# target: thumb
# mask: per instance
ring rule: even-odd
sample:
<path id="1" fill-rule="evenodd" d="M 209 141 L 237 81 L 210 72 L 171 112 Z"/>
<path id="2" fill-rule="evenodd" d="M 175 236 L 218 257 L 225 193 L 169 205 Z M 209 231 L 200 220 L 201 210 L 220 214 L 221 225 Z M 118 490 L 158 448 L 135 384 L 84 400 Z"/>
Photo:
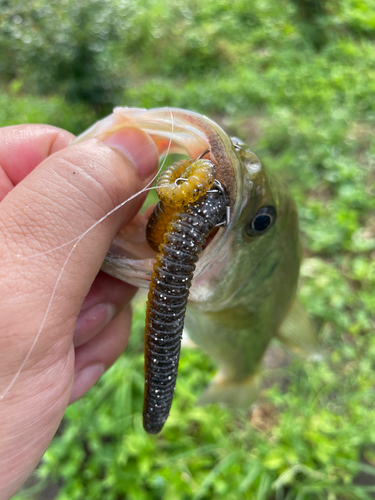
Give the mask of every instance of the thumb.
<path id="1" fill-rule="evenodd" d="M 137 197 L 97 225 L 80 240 L 75 240 L 119 204 L 143 188 L 157 168 L 158 155 L 155 145 L 147 135 L 138 130 L 132 129 L 111 135 L 105 144 L 94 139 L 59 151 L 46 159 L 9 193 L 0 204 L 0 247 L 2 251 L 2 263 L 0 269 L 0 315 L 2 319 L 0 329 L 0 364 L 2 368 L 1 384 L 12 379 L 15 369 L 23 363 L 36 336 L 40 336 L 22 372 L 25 372 L 37 362 L 46 359 L 46 355 L 60 356 L 70 350 L 76 317 L 112 241 L 120 225 L 130 222 L 142 204 L 142 197 Z M 71 245 L 61 246 L 72 240 Z M 23 383 L 21 374 L 18 382 Z"/>

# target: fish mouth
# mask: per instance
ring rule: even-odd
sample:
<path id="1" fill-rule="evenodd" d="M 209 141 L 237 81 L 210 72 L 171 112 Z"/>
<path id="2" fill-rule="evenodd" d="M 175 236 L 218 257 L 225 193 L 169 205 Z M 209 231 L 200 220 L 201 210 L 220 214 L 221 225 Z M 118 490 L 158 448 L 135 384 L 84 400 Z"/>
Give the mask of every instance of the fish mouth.
<path id="1" fill-rule="evenodd" d="M 205 271 L 222 250 L 240 213 L 243 187 L 240 163 L 229 136 L 214 122 L 208 118 L 197 113 L 175 108 L 157 108 L 148 110 L 136 108 L 119 107 L 110 115 L 97 123 L 75 139 L 74 143 L 93 138 L 104 140 L 117 131 L 129 128 L 138 128 L 148 135 L 155 144 L 161 159 L 170 153 L 185 155 L 194 159 L 201 155 L 205 150 L 210 149 L 205 157 L 215 163 L 218 181 L 228 190 L 230 202 L 230 214 L 227 225 L 217 229 L 210 235 L 197 263 L 194 279 L 200 278 L 200 283 Z M 146 227 L 150 213 L 146 210 L 145 214 L 137 214 L 131 223 L 120 229 L 111 246 L 102 267 L 104 271 L 122 280 L 137 286 L 148 288 L 155 261 L 156 253 L 149 246 L 146 239 Z M 192 299 L 194 295 L 194 280 L 191 292 Z"/>

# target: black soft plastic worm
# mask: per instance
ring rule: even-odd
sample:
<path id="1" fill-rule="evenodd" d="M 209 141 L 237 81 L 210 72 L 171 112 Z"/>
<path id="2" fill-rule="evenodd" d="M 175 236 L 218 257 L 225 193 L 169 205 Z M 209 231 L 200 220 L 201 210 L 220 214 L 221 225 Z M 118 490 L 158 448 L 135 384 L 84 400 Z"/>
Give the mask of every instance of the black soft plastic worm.
<path id="1" fill-rule="evenodd" d="M 143 416 L 143 426 L 148 433 L 155 434 L 161 431 L 170 412 L 177 376 L 181 339 L 187 302 L 191 283 L 197 260 L 207 237 L 213 229 L 224 218 L 229 200 L 225 190 L 220 184 L 220 188 L 214 187 L 196 201 L 175 212 L 164 234 L 159 250 L 151 279 L 146 312 L 145 347 L 145 386 Z M 154 225 L 155 221 L 151 216 L 150 220 Z M 148 232 L 152 232 L 152 228 L 148 228 Z"/>

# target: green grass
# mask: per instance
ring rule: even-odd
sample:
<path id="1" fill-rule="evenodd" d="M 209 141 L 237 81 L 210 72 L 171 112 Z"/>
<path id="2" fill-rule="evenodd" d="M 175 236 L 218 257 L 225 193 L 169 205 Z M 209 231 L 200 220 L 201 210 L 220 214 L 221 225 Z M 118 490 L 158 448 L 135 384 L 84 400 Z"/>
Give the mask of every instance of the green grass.
<path id="1" fill-rule="evenodd" d="M 163 105 L 185 107 L 217 118 L 232 133 L 246 140 L 274 174 L 282 177 L 298 204 L 305 258 L 301 272 L 300 296 L 317 327 L 325 356 L 321 362 L 305 361 L 291 356 L 290 364 L 267 374 L 267 379 L 278 380 L 263 390 L 257 413 L 252 417 L 215 406 L 196 407 L 197 398 L 216 370 L 211 360 L 200 351 L 183 351 L 175 401 L 164 431 L 157 437 L 147 436 L 142 429 L 143 371 L 142 341 L 144 298 L 136 304 L 131 347 L 86 397 L 69 408 L 61 428 L 36 473 L 42 484 L 58 481 L 60 488 L 57 500 L 91 499 L 167 500 L 171 499 L 332 500 L 373 498 L 375 487 L 358 481 L 360 472 L 375 486 L 374 330 L 375 290 L 375 83 L 373 39 L 375 32 L 373 8 L 371 1 L 327 2 L 327 14 L 318 20 L 325 36 L 314 43 L 293 2 L 265 0 L 252 3 L 240 1 L 175 2 L 171 0 L 139 0 L 127 8 L 128 29 L 105 46 L 106 61 L 118 78 L 127 77 L 119 105 L 154 107 Z M 0 91 L 0 121 L 2 125 L 30 122 L 48 122 L 78 133 L 92 123 L 97 116 L 88 103 L 70 104 L 63 100 L 64 86 L 40 96 L 29 94 L 39 76 L 25 65 Z M 37 498 L 37 493 L 24 491 L 17 499 Z M 29 45 L 20 48 L 16 38 L 13 46 L 27 52 Z M 112 2 L 103 2 L 107 10 Z"/>

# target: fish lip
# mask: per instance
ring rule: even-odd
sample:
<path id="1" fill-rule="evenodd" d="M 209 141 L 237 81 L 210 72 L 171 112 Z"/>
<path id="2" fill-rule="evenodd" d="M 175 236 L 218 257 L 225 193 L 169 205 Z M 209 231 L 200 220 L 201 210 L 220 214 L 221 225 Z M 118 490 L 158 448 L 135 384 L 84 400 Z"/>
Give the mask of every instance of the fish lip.
<path id="1" fill-rule="evenodd" d="M 243 195 L 243 179 L 240 162 L 229 137 L 215 122 L 204 116 L 194 112 L 176 108 L 155 108 L 150 110 L 139 108 L 117 107 L 112 114 L 96 123 L 72 142 L 74 144 L 90 138 L 95 138 L 103 141 L 116 131 L 128 128 L 139 128 L 151 137 L 157 147 L 160 158 L 167 153 L 175 153 L 186 154 L 192 158 L 197 158 L 205 149 L 210 148 L 209 158 L 216 164 L 218 180 L 228 189 L 230 201 L 230 220 L 227 226 L 220 228 L 212 240 L 203 251 L 196 265 L 195 278 L 202 277 L 206 269 L 224 246 L 240 214 Z M 148 288 L 155 260 L 153 256 L 141 259 L 133 259 L 122 255 L 121 247 L 115 239 L 107 255 L 102 267 L 105 272 L 134 285 Z M 190 297 L 194 298 L 194 281 Z"/>

